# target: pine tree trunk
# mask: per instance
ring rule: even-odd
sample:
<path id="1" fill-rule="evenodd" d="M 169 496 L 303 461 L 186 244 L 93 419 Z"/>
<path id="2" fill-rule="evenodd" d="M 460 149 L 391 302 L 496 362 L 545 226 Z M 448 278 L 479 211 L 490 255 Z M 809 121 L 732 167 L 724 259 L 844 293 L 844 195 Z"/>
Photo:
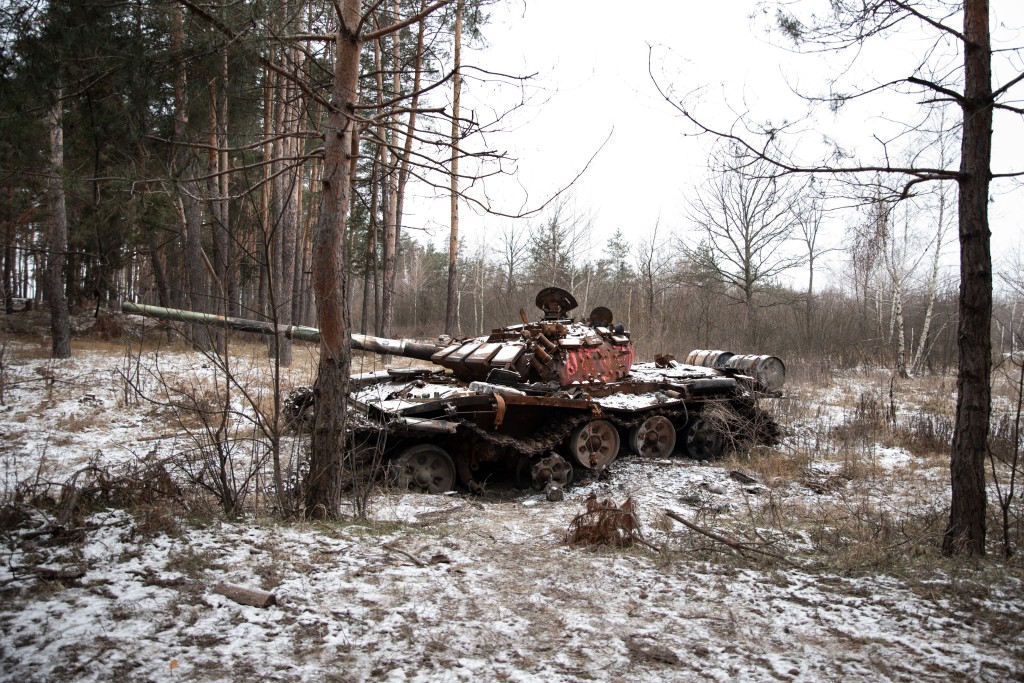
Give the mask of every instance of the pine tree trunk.
<path id="1" fill-rule="evenodd" d="M 213 246 L 213 268 L 217 283 L 219 300 L 215 308 L 226 315 L 235 316 L 239 314 L 238 297 L 238 282 L 234 267 L 235 251 L 229 216 L 229 160 L 227 148 L 228 112 L 227 86 L 229 76 L 227 50 L 223 49 L 221 57 L 222 61 L 220 78 L 210 80 L 209 96 L 210 100 L 210 120 L 209 124 L 210 146 L 207 168 L 207 192 L 210 216 L 212 220 Z"/>
<path id="2" fill-rule="evenodd" d="M 313 244 L 313 283 L 316 294 L 318 324 L 321 333 L 319 366 L 316 384 L 317 410 L 312 436 L 310 467 L 306 488 L 306 510 L 310 516 L 338 517 L 341 510 L 344 478 L 343 459 L 350 364 L 346 221 L 352 184 L 351 161 L 356 125 L 354 117 L 361 45 L 357 32 L 360 20 L 360 0 L 339 0 L 339 26 L 336 41 L 332 105 L 325 128 L 324 159 L 320 213 Z"/>
<path id="3" fill-rule="evenodd" d="M 6 187 L 6 195 L 4 235 L 4 257 L 2 278 L 3 292 L 3 305 L 6 313 L 13 313 L 16 261 L 16 242 L 15 221 L 13 205 L 14 185 L 9 183 Z"/>
<path id="4" fill-rule="evenodd" d="M 450 225 L 449 260 L 445 333 L 453 336 L 460 331 L 458 323 L 458 308 L 460 301 L 458 289 L 458 254 L 459 232 L 458 198 L 459 188 L 459 127 L 461 84 L 461 42 L 463 7 L 463 0 L 458 0 L 456 4 L 456 14 L 454 34 L 453 100 L 452 105 L 450 186 Z"/>
<path id="5" fill-rule="evenodd" d="M 984 461 L 988 437 L 991 406 L 990 374 L 991 368 L 992 269 L 987 209 L 989 196 L 992 126 L 991 56 L 988 0 L 966 0 L 964 4 L 964 96 L 959 189 L 960 292 L 959 296 L 957 406 L 951 453 L 951 510 L 942 545 L 943 554 L 984 554 L 986 535 L 986 499 Z"/>
<path id="6" fill-rule="evenodd" d="M 371 296 L 371 288 L 376 291 L 377 257 L 377 241 L 378 227 L 377 223 L 378 203 L 378 185 L 380 162 L 382 146 L 378 146 L 371 169 L 371 176 L 370 193 L 371 197 L 369 218 L 368 222 L 365 257 L 364 282 L 361 316 L 361 333 L 366 334 L 372 329 L 376 330 L 376 327 L 371 327 L 369 321 L 369 303 Z"/>
<path id="7" fill-rule="evenodd" d="M 403 150 L 401 155 L 395 200 L 395 214 L 396 238 L 400 239 L 403 224 L 404 210 L 405 190 L 410 173 L 413 141 L 415 136 L 417 111 L 419 105 L 424 52 L 424 36 L 426 20 L 424 16 L 418 23 L 417 40 L 417 46 L 415 56 L 412 98 L 410 102 L 410 110 L 407 118 Z M 396 91 L 400 88 L 399 69 L 396 59 L 394 83 Z M 420 0 L 420 13 L 426 9 L 426 0 Z M 395 37 L 395 53 L 397 54 L 398 36 L 396 32 Z M 394 4 L 396 16 L 398 11 L 398 4 L 397 0 Z"/>
<path id="8" fill-rule="evenodd" d="M 299 117 L 295 102 L 296 92 L 293 84 L 288 79 L 278 79 L 275 102 L 275 119 L 274 170 L 271 235 L 270 271 L 269 276 L 272 321 L 280 325 L 290 325 L 294 282 L 294 265 L 298 217 L 297 213 L 299 172 L 293 158 L 297 156 L 295 134 L 298 129 Z M 284 366 L 290 366 L 292 361 L 291 340 L 282 335 L 274 335 L 269 341 L 271 354 Z M 290 47 L 281 50 L 283 68 L 291 69 L 296 55 Z M 288 14 L 288 4 L 283 5 L 284 15 Z"/>
<path id="9" fill-rule="evenodd" d="M 380 171 L 381 175 L 381 206 L 384 229 L 382 249 L 382 258 L 383 262 L 381 308 L 378 324 L 378 335 L 388 337 L 392 336 L 394 310 L 394 293 L 396 281 L 398 238 L 393 199 L 396 193 L 392 188 L 397 181 L 397 157 L 391 150 L 391 145 L 383 142 L 388 141 L 393 142 L 393 133 L 386 124 L 383 115 L 377 132 L 382 142 Z M 382 106 L 384 94 L 383 87 L 382 66 L 377 71 L 378 106 Z M 380 43 L 380 38 L 375 44 L 375 63 L 381 66 L 382 62 Z M 385 363 L 390 362 L 390 356 L 385 355 L 381 360 Z"/>
<path id="10" fill-rule="evenodd" d="M 296 171 L 296 204 L 295 209 L 296 221 L 294 254 L 292 272 L 292 280 L 291 319 L 293 324 L 301 324 L 301 307 L 303 284 L 302 280 L 303 272 L 303 263 L 305 256 L 307 240 L 307 233 L 306 226 L 303 216 L 305 168 L 301 165 Z M 296 137 L 294 150 L 297 155 L 305 153 L 300 140 Z"/>
<path id="11" fill-rule="evenodd" d="M 63 158 L 64 154 L 62 112 L 62 93 L 58 88 L 49 115 L 50 160 L 50 173 L 47 183 L 47 202 L 49 213 L 49 232 L 47 242 L 47 256 L 44 282 L 45 294 L 50 312 L 52 347 L 52 357 L 57 358 L 69 358 L 71 354 L 69 312 L 64 287 L 64 268 L 68 242 L 68 233 L 63 180 Z"/>
<path id="12" fill-rule="evenodd" d="M 203 219 L 200 201 L 200 184 L 195 178 L 194 158 L 186 144 L 188 140 L 189 109 L 186 63 L 182 57 L 175 74 L 174 86 L 175 104 L 174 135 L 177 145 L 174 162 L 174 170 L 177 176 L 177 201 L 184 245 L 183 283 L 181 288 L 186 292 L 186 306 L 196 311 L 209 312 L 206 300 L 207 288 L 205 273 L 206 269 L 206 258 L 202 245 L 202 229 Z M 176 5 L 171 34 L 172 51 L 181 57 L 184 50 L 184 14 L 180 5 Z M 197 324 L 190 327 L 191 341 L 200 348 L 211 348 L 210 330 L 204 325 Z"/>

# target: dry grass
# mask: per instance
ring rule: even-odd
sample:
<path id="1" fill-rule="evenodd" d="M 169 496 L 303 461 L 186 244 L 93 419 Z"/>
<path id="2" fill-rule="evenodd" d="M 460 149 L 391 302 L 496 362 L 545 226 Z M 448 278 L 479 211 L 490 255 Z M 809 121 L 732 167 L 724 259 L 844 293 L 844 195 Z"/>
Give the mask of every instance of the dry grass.
<path id="1" fill-rule="evenodd" d="M 108 418 L 104 413 L 97 411 L 77 413 L 61 417 L 57 421 L 57 428 L 71 433 L 77 433 L 96 428 L 101 428 L 107 425 Z"/>
<path id="2" fill-rule="evenodd" d="M 210 570 L 222 568 L 214 553 L 208 550 L 197 549 L 190 546 L 186 546 L 180 549 L 172 551 L 169 555 L 165 567 L 166 571 L 180 573 L 192 579 L 202 579 Z"/>
<path id="3" fill-rule="evenodd" d="M 787 388 L 792 399 L 777 402 L 775 417 L 792 428 L 780 450 L 727 459 L 723 465 L 755 474 L 769 489 L 762 502 L 749 508 L 754 527 L 770 529 L 791 540 L 790 550 L 839 570 L 893 569 L 914 566 L 932 570 L 936 563 L 947 563 L 938 554 L 947 514 L 948 461 L 954 421 L 955 385 L 949 376 L 930 376 L 898 380 L 883 372 L 834 373 L 818 386 L 799 382 Z M 995 422 L 992 433 L 992 451 L 1007 451 L 1009 426 Z M 1020 548 L 1024 525 L 1019 504 L 1011 518 L 1013 542 Z M 1002 535 L 996 502 L 991 500 L 989 534 L 994 543 Z M 1007 466 L 995 468 L 1004 483 L 1008 478 Z M 992 476 L 990 464 L 986 464 L 987 475 Z"/>

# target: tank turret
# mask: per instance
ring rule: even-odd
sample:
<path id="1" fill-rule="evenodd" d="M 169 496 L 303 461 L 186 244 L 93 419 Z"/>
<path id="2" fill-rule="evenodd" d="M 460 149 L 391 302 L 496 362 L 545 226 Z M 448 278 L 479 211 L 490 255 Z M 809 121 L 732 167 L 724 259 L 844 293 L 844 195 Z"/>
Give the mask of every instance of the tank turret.
<path id="1" fill-rule="evenodd" d="M 544 315 L 538 322 L 528 322 L 522 313 L 523 323 L 495 329 L 489 336 L 459 340 L 443 337 L 435 344 L 404 339 L 391 339 L 358 334 L 351 335 L 351 347 L 357 350 L 429 361 L 451 370 L 455 376 L 464 381 L 493 381 L 503 384 L 522 382 L 555 382 L 560 388 L 581 384 L 615 382 L 624 379 L 629 373 L 635 358 L 630 338 L 621 325 L 614 326 L 611 311 L 604 307 L 595 308 L 588 320 L 578 322 L 567 315 L 578 306 L 572 295 L 564 289 L 549 287 L 537 294 L 536 303 Z M 242 331 L 269 335 L 281 334 L 287 338 L 311 342 L 319 342 L 319 330 L 309 327 L 286 325 L 126 302 L 121 306 L 124 312 L 190 323 L 224 327 Z"/>
<path id="2" fill-rule="evenodd" d="M 621 325 L 614 327 L 611 313 L 606 307 L 597 308 L 586 321 L 577 322 L 567 314 L 578 306 L 572 295 L 563 289 L 551 287 L 543 290 L 537 295 L 536 304 L 544 314 L 538 322 L 526 322 L 526 316 L 521 312 L 524 323 L 495 329 L 489 336 L 450 343 L 439 348 L 431 357 L 432 362 L 452 370 L 456 376 L 467 381 L 492 379 L 506 384 L 512 382 L 555 382 L 562 388 L 582 384 L 615 382 L 623 379 L 629 374 L 635 356 L 629 335 Z"/>

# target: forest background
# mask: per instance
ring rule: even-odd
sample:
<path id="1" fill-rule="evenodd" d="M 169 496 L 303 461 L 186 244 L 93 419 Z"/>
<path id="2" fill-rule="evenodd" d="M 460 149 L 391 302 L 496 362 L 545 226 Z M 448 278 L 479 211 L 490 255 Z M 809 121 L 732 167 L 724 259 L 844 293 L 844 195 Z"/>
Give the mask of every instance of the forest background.
<path id="1" fill-rule="evenodd" d="M 654 79 L 686 81 L 713 117 L 734 116 L 740 107 L 797 121 L 808 105 L 793 88 L 838 66 L 809 68 L 748 6 L 702 11 L 673 9 L 663 20 L 614 28 L 604 11 L 580 12 L 570 4 L 489 3 L 474 7 L 467 31 L 463 84 L 465 117 L 460 124 L 464 236 L 459 246 L 457 333 L 478 334 L 516 318 L 538 288 L 557 284 L 577 293 L 582 309 L 607 304 L 632 333 L 643 354 L 716 346 L 825 358 L 844 365 L 870 361 L 949 367 L 954 360 L 957 280 L 950 194 L 922 193 L 898 207 L 852 200 L 831 188 L 788 187 L 773 197 L 779 209 L 799 199 L 805 204 L 767 231 L 764 256 L 747 287 L 755 312 L 737 288 L 731 253 L 700 254 L 701 246 L 721 248 L 702 228 L 701 204 L 716 193 L 706 185 L 722 168 L 720 146 L 692 137 L 658 93 Z M 88 310 L 129 298 L 166 304 L 215 310 L 214 300 L 228 298 L 230 312 L 315 323 L 309 277 L 309 231 L 316 215 L 319 134 L 327 59 L 323 41 L 281 41 L 280 31 L 316 33 L 328 19 L 311 5 L 281 6 L 274 18 L 256 2 L 223 17 L 246 30 L 232 41 L 197 13 L 167 4 L 69 2 L 54 6 L 8 3 L 4 13 L 3 284 L 8 310 L 16 297 L 42 300 L 48 211 L 44 197 L 52 166 L 47 123 L 58 89 L 64 140 L 62 179 L 69 229 L 65 281 L 70 304 Z M 405 95 L 365 125 L 350 226 L 354 328 L 371 332 L 433 337 L 444 325 L 444 284 L 448 278 L 450 154 L 451 131 L 453 7 L 427 20 L 422 61 L 415 58 L 416 26 L 365 50 L 361 98 L 374 106 Z M 814 119 L 814 135 L 868 152 L 915 155 L 934 147 L 934 125 L 887 143 L 919 105 L 891 98 L 884 115 L 838 112 Z M 998 255 L 996 344 L 1009 348 L 1019 263 L 1020 187 L 1015 183 L 993 189 L 991 223 Z M 410 180 L 396 186 L 393 136 L 402 145 L 417 62 L 421 81 L 435 86 L 421 98 Z M 1017 39 L 1012 7 L 999 7 L 999 25 Z M 1016 130 L 1005 144 L 994 146 L 997 163 L 1013 152 Z M 882 57 L 913 55 L 913 35 L 901 49 L 886 48 Z M 380 6 L 379 24 L 408 8 Z M 616 50 L 600 49 L 613 29 L 622 37 Z M 404 216 L 393 217 L 398 188 L 406 195 Z M 382 303 L 393 308 L 393 324 L 383 325 Z M 943 126 L 955 137 L 956 118 L 947 112 Z M 308 94 L 279 69 L 310 85 Z M 956 144 L 950 141 L 942 153 L 954 160 Z M 569 40 L 555 39 L 572 22 Z M 615 106 L 595 106 L 603 96 Z"/>
<path id="2" fill-rule="evenodd" d="M 124 299 L 307 325 L 325 324 L 313 294 L 329 185 L 343 165 L 348 178 L 333 214 L 344 216 L 342 240 L 329 245 L 343 260 L 343 291 L 353 329 L 388 336 L 474 335 L 516 319 L 541 286 L 565 286 L 580 299 L 580 315 L 604 304 L 631 330 L 641 357 L 702 347 L 767 352 L 826 368 L 884 364 L 900 375 L 948 371 L 957 364 L 958 278 L 948 265 L 956 234 L 956 184 L 893 181 L 887 168 L 933 168 L 924 180 L 956 180 L 962 122 L 955 98 L 908 90 L 914 78 L 958 82 L 959 43 L 925 34 L 960 11 L 954 2 L 876 3 L 918 20 L 892 29 L 893 39 L 834 62 L 811 56 L 812 70 L 788 71 L 813 20 L 813 2 L 794 5 L 811 13 L 803 24 L 783 5 L 749 5 L 744 16 L 664 16 L 651 24 L 684 28 L 684 38 L 630 40 L 646 21 L 610 36 L 556 14 L 541 20 L 548 29 L 517 39 L 525 55 L 555 43 L 567 62 L 593 45 L 639 78 L 633 91 L 651 113 L 658 102 L 679 127 L 619 105 L 631 99 L 608 88 L 588 97 L 582 85 L 566 113 L 563 93 L 526 59 L 507 60 L 486 47 L 490 30 L 508 35 L 532 6 L 467 1 L 344 3 L 347 16 L 316 2 L 166 3 L 4 2 L 0 176 L 3 186 L 3 294 L 8 312 L 22 300 L 99 315 Z M 1000 236 L 992 329 L 995 353 L 1012 355 L 1019 346 L 1024 268 L 1013 242 L 1021 191 L 1012 153 L 1021 114 L 1011 89 L 1021 81 L 1021 21 L 1010 2 L 992 3 L 993 74 L 1009 103 L 996 113 L 993 164 L 1010 164 L 989 195 Z M 711 120 L 736 133 L 769 134 L 772 152 L 816 162 L 829 173 L 783 173 L 742 144 L 743 136 L 703 136 L 679 149 L 670 141 L 703 132 L 693 123 Z M 352 142 L 341 165 L 331 160 L 332 116 L 342 110 Z M 745 78 L 707 68 L 723 44 L 747 67 Z M 338 68 L 347 44 L 358 46 L 350 103 Z M 624 129 L 641 129 L 653 137 L 628 145 L 629 161 L 614 154 Z M 752 66 L 768 48 L 782 56 L 771 78 Z M 58 314 L 54 314 L 54 354 L 71 353 Z M 613 4 L 579 11 L 615 26 Z M 272 339 L 271 349 L 284 365 L 291 361 L 288 340 Z M 864 106 L 860 95 L 887 90 L 898 98 Z M 591 179 L 605 163 L 613 169 L 606 184 Z M 859 162 L 857 175 L 836 171 L 851 158 Z M 662 201 L 654 202 L 637 186 L 652 186 Z M 191 336 L 200 344 L 215 342 L 198 329 Z"/>

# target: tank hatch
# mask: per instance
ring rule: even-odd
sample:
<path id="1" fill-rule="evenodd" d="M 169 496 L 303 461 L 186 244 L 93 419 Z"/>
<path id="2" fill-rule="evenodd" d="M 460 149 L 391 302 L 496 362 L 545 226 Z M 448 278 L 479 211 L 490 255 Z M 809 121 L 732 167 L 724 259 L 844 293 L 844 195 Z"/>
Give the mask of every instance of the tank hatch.
<path id="1" fill-rule="evenodd" d="M 574 309 L 579 305 L 571 293 L 561 288 L 555 287 L 547 287 L 538 293 L 535 303 L 544 313 L 544 320 L 559 320 L 568 318 L 568 312 Z"/>

